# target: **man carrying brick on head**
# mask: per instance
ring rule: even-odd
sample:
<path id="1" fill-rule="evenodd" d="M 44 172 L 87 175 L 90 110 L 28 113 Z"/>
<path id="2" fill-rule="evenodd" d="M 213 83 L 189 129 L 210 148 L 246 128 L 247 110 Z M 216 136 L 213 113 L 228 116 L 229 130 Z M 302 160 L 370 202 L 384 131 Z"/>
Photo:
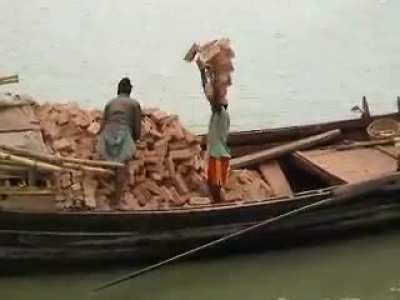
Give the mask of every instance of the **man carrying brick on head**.
<path id="1" fill-rule="evenodd" d="M 226 98 L 227 89 L 218 89 L 217 82 L 218 78 L 214 72 L 206 66 L 202 65 L 200 61 L 197 62 L 201 75 L 202 83 L 205 94 L 210 103 L 212 114 L 209 123 L 207 138 L 208 164 L 207 173 L 207 181 L 211 195 L 216 203 L 225 200 L 225 190 L 229 174 L 230 151 L 228 147 L 227 142 L 230 126 L 230 119 L 228 111 L 227 112 L 228 104 Z"/>
<path id="2" fill-rule="evenodd" d="M 189 62 L 195 61 L 200 71 L 201 79 L 204 92 L 211 106 L 212 114 L 209 125 L 208 138 L 208 143 L 207 147 L 209 156 L 208 171 L 208 181 L 209 189 L 215 201 L 223 201 L 225 197 L 224 189 L 226 185 L 229 173 L 229 167 L 230 153 L 227 145 L 230 123 L 229 115 L 227 110 L 228 104 L 226 97 L 227 93 L 227 88 L 232 85 L 231 74 L 234 69 L 232 62 L 235 54 L 230 45 L 230 41 L 226 38 L 213 40 L 201 46 L 195 43 L 191 47 L 183 59 Z"/>
<path id="3" fill-rule="evenodd" d="M 118 85 L 117 97 L 109 101 L 106 105 L 104 111 L 103 122 L 98 142 L 98 149 L 103 159 L 119 162 L 126 162 L 134 156 L 136 151 L 136 141 L 140 138 L 141 128 L 141 120 L 142 116 L 139 102 L 130 97 L 132 86 L 129 78 L 122 78 Z M 117 175 L 116 194 L 115 201 L 119 201 L 122 191 L 123 182 L 126 180 L 127 172 L 126 168 L 118 171 Z"/>

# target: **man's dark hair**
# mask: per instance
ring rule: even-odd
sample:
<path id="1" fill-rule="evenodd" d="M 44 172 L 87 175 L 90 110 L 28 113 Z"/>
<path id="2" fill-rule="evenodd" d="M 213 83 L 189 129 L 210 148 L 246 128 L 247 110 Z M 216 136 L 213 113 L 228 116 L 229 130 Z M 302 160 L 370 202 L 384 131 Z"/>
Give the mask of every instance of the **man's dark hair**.
<path id="1" fill-rule="evenodd" d="M 125 77 L 121 79 L 118 85 L 118 90 L 117 95 L 124 94 L 130 95 L 132 88 L 132 86 L 129 78 L 127 77 Z"/>

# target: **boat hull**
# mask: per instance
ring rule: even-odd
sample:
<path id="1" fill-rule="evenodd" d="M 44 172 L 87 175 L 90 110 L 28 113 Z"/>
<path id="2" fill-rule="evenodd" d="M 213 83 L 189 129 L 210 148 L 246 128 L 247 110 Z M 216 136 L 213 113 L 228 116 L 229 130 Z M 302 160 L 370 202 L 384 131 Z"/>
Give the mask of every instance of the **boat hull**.
<path id="1" fill-rule="evenodd" d="M 294 198 L 232 206 L 187 211 L 183 210 L 172 211 L 111 213 L 40 213 L 0 212 L 0 261 L 17 263 L 36 262 L 64 264 L 79 263 L 129 261 L 140 263 L 149 260 L 164 258 L 192 248 L 293 209 L 325 199 L 330 196 L 329 190 L 297 196 Z M 215 251 L 222 250 L 225 254 L 234 251 L 250 251 L 286 245 L 302 244 L 305 240 L 340 233 L 348 235 L 360 233 L 365 229 L 375 229 L 398 223 L 400 219 L 400 202 L 398 198 L 400 190 L 396 189 L 387 190 L 383 189 L 359 198 L 350 199 L 343 203 L 323 207 L 300 214 L 219 245 Z"/>

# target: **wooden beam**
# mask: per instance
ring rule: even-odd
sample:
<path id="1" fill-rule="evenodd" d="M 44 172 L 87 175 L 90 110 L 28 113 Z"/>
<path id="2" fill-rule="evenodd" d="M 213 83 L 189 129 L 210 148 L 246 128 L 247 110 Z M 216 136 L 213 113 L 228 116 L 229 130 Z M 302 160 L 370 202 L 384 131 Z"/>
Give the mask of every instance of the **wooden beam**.
<path id="1" fill-rule="evenodd" d="M 231 160 L 231 168 L 236 169 L 253 166 L 269 160 L 275 159 L 282 156 L 293 152 L 299 150 L 303 150 L 333 140 L 341 134 L 341 131 L 337 129 L 295 141 L 279 146 L 251 154 L 236 158 Z"/>
<path id="2" fill-rule="evenodd" d="M 274 192 L 274 196 L 294 196 L 289 183 L 279 164 L 279 162 L 275 160 L 272 161 L 268 162 L 261 165 L 258 168 L 264 180 L 268 182 Z"/>

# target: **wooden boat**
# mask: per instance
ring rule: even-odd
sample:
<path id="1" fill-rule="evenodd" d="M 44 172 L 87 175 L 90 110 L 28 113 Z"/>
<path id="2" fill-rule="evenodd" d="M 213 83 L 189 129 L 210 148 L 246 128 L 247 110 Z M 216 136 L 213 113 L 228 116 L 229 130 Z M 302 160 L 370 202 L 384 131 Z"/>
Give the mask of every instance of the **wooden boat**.
<path id="1" fill-rule="evenodd" d="M 170 210 L 146 211 L 118 211 L 66 212 L 49 209 L 47 204 L 54 200 L 49 197 L 34 202 L 28 197 L 0 200 L 0 260 L 4 262 L 15 262 L 86 263 L 100 260 L 105 261 L 129 260 L 140 262 L 147 259 L 164 258 L 251 225 L 276 215 L 331 197 L 334 186 L 347 183 L 352 180 L 361 181 L 370 176 L 395 170 L 397 165 L 395 158 L 373 149 L 383 154 L 377 158 L 378 164 L 374 163 L 370 173 L 364 175 L 353 171 L 361 166 L 356 164 L 348 166 L 348 160 L 340 167 L 341 163 L 335 158 L 333 165 L 339 168 L 332 171 L 332 164 L 322 168 L 312 151 L 294 153 L 280 157 L 275 163 L 276 188 L 282 193 L 276 197 L 259 201 L 245 201 L 238 203 L 207 205 L 191 208 L 178 208 Z M 353 233 L 365 228 L 383 228 L 400 221 L 400 204 L 398 197 L 400 185 L 396 182 L 380 186 L 367 194 L 342 203 L 332 204 L 291 218 L 224 244 L 221 248 L 228 252 L 233 249 L 247 250 L 258 249 L 258 246 L 280 245 L 284 242 L 299 243 L 305 238 L 334 233 Z M 400 113 L 393 113 L 374 117 L 364 114 L 362 118 L 303 126 L 235 132 L 230 135 L 229 142 L 234 156 L 240 156 L 334 129 L 341 129 L 342 137 L 334 143 L 343 143 L 344 140 L 363 141 L 369 139 L 365 128 L 374 120 L 388 118 L 400 121 Z M 376 152 L 374 155 L 365 158 L 375 160 Z M 358 152 L 351 157 L 363 157 Z M 385 164 L 380 164 L 383 155 Z M 365 159 L 357 163 L 366 164 Z"/>

